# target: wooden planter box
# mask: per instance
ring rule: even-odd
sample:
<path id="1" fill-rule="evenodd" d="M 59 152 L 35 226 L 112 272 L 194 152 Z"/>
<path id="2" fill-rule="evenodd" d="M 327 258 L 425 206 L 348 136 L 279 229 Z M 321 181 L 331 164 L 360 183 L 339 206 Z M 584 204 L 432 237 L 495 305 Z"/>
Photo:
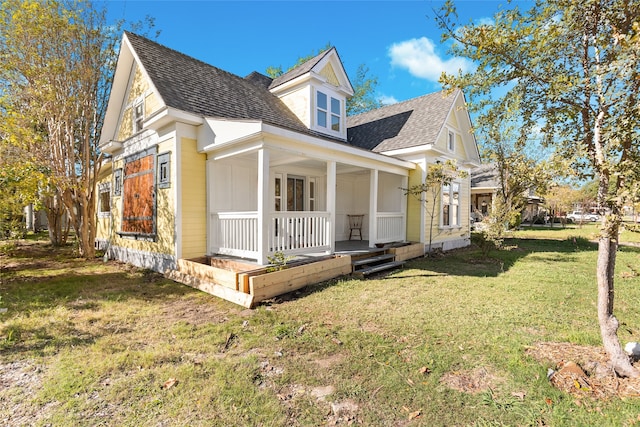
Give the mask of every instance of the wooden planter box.
<path id="1" fill-rule="evenodd" d="M 424 244 L 420 243 L 413 243 L 408 245 L 396 247 L 392 247 L 388 249 L 388 252 L 395 255 L 395 261 L 403 261 L 424 256 L 425 252 Z"/>
<path id="2" fill-rule="evenodd" d="M 307 285 L 317 283 L 344 275 L 350 274 L 352 269 L 350 256 L 340 256 L 278 271 L 261 274 L 249 278 L 249 292 L 253 297 L 253 302 L 255 303 L 286 293 L 299 289 Z"/>
<path id="3" fill-rule="evenodd" d="M 260 268 L 249 271 L 233 271 L 208 265 L 206 258 L 186 259 L 178 259 L 178 269 L 167 272 L 165 276 L 171 279 L 243 306 L 250 308 L 258 302 L 299 289 L 307 285 L 317 283 L 344 275 L 351 274 L 351 256 L 340 256 L 320 260 L 302 265 L 290 267 L 279 271 L 269 272 L 267 268 Z"/>

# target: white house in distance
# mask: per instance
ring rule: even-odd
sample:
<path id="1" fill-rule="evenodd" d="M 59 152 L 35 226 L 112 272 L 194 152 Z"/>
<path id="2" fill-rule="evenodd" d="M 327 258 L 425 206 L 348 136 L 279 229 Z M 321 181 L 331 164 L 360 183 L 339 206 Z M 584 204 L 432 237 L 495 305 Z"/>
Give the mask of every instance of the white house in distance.
<path id="1" fill-rule="evenodd" d="M 107 250 L 110 257 L 162 272 L 176 268 L 179 260 L 209 256 L 239 257 L 259 265 L 268 264 L 268 258 L 278 252 L 288 255 L 335 254 L 340 243 L 350 238 L 349 215 L 364 215 L 360 235 L 367 246 L 411 241 L 425 243 L 429 235 L 424 205 L 405 194 L 403 188 L 422 182 L 430 163 L 453 159 L 462 170 L 470 171 L 481 163 L 462 92 L 434 93 L 347 118 L 346 101 L 354 92 L 335 47 L 328 50 L 274 80 L 257 72 L 242 78 L 127 31 L 123 38 L 99 148 L 110 157 L 99 178 L 99 224 L 97 245 Z M 448 249 L 469 245 L 470 179 L 464 177 L 443 190 L 433 235 L 434 246 Z"/>

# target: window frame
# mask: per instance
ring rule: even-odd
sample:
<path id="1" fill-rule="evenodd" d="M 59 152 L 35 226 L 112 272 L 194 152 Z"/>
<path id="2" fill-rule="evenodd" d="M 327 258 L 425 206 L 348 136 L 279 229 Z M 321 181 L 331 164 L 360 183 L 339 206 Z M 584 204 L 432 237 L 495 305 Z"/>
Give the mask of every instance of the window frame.
<path id="1" fill-rule="evenodd" d="M 123 180 L 123 168 L 119 168 L 114 170 L 113 177 L 113 196 L 121 196 L 122 194 Z"/>
<path id="2" fill-rule="evenodd" d="M 447 229 L 458 228 L 462 228 L 461 219 L 461 207 L 460 203 L 461 197 L 461 182 L 457 180 L 454 180 L 448 183 L 443 183 L 441 187 L 441 193 L 440 224 L 440 228 Z"/>
<path id="3" fill-rule="evenodd" d="M 447 147 L 448 151 L 453 152 L 455 152 L 456 131 L 452 130 L 453 129 L 448 129 L 447 138 Z"/>
<path id="4" fill-rule="evenodd" d="M 98 208 L 98 217 L 100 218 L 111 217 L 111 207 L 112 203 L 111 198 L 111 182 L 103 183 L 98 185 L 98 201 L 99 199 Z M 104 197 L 106 197 L 108 202 L 108 206 L 106 210 L 104 208 Z"/>
<path id="5" fill-rule="evenodd" d="M 313 110 L 315 114 L 314 121 L 314 128 L 319 131 L 325 133 L 338 136 L 342 136 L 344 132 L 346 120 L 345 115 L 344 99 L 338 96 L 331 91 L 323 88 L 315 88 L 315 98 Z M 321 96 L 325 97 L 327 103 L 324 107 L 320 105 Z M 321 124 L 320 115 L 324 115 L 324 124 Z"/>
<path id="6" fill-rule="evenodd" d="M 171 188 L 171 152 L 163 152 L 156 155 L 156 180 L 157 188 Z"/>
<path id="7" fill-rule="evenodd" d="M 145 111 L 144 104 L 144 98 L 138 98 L 133 102 L 132 107 L 132 128 L 133 134 L 136 134 L 142 131 L 144 128 Z M 136 114 L 139 107 L 140 109 L 140 115 Z"/>

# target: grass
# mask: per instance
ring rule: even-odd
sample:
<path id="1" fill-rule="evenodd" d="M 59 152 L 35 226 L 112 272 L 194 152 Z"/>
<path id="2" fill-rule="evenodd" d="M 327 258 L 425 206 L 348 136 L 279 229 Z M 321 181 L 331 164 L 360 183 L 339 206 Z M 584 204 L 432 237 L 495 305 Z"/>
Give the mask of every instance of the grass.
<path id="1" fill-rule="evenodd" d="M 567 231 L 525 230 L 506 242 L 508 248 L 482 260 L 475 250 L 454 251 L 441 258 L 413 260 L 402 270 L 367 280 L 343 279 L 315 285 L 249 311 L 165 279 L 159 275 L 120 264 L 74 260 L 68 248 L 53 249 L 40 242 L 22 242 L 0 250 L 0 306 L 9 309 L 0 319 L 0 423 L 11 425 L 188 425 L 271 426 L 344 424 L 433 426 L 444 425 L 494 426 L 505 425 L 633 425 L 638 422 L 640 400 L 614 398 L 604 401 L 578 401 L 552 387 L 546 379 L 547 366 L 526 355 L 525 350 L 539 341 L 565 341 L 585 345 L 600 345 L 595 306 L 595 246 L 587 241 L 592 226 Z M 616 312 L 623 326 L 618 333 L 622 341 L 640 341 L 640 277 L 634 276 L 640 250 L 624 246 L 617 257 Z M 454 390 L 442 381 L 447 378 L 465 379 L 470 372 L 487 380 L 492 388 L 474 394 Z"/>

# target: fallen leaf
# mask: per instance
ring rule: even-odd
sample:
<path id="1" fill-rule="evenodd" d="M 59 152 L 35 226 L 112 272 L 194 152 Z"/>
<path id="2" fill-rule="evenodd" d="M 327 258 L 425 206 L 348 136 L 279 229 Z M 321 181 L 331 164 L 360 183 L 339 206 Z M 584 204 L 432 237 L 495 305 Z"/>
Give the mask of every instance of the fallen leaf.
<path id="1" fill-rule="evenodd" d="M 408 417 L 409 420 L 412 420 L 420 416 L 421 414 L 421 410 L 416 410 L 418 411 L 411 412 Z"/>
<path id="2" fill-rule="evenodd" d="M 409 385 L 414 386 L 414 382 L 409 378 L 406 379 L 408 380 L 406 380 Z"/>
<path id="3" fill-rule="evenodd" d="M 526 393 L 521 391 L 522 392 L 512 392 L 511 394 L 512 396 L 517 398 L 521 400 L 524 400 L 524 398 L 526 395 Z"/>
<path id="4" fill-rule="evenodd" d="M 162 388 L 164 389 L 168 389 L 177 385 L 178 384 L 178 380 L 174 378 L 170 378 L 163 384 Z"/>
<path id="5" fill-rule="evenodd" d="M 338 339 L 334 337 L 333 339 L 332 337 L 332 342 L 338 345 L 342 345 L 343 343 Z"/>
<path id="6" fill-rule="evenodd" d="M 419 372 L 424 375 L 431 373 L 431 369 L 425 366 L 424 366 L 420 368 Z"/>
<path id="7" fill-rule="evenodd" d="M 545 398 L 545 401 L 547 405 L 551 406 L 553 403 L 552 399 L 548 398 Z"/>

